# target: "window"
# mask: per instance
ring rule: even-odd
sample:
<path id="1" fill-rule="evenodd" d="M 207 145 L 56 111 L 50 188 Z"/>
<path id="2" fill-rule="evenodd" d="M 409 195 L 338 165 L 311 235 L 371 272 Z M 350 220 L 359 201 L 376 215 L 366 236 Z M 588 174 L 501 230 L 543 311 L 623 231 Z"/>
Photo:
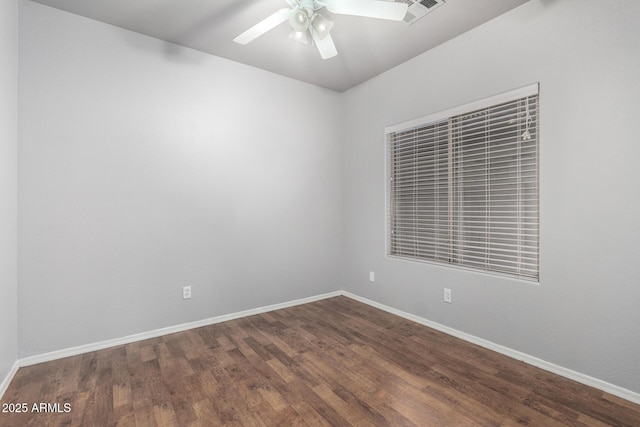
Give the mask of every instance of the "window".
<path id="1" fill-rule="evenodd" d="M 538 84 L 485 100 L 387 128 L 388 164 L 388 255 L 396 257 L 446 264 L 535 280 L 539 278 L 538 137 Z"/>

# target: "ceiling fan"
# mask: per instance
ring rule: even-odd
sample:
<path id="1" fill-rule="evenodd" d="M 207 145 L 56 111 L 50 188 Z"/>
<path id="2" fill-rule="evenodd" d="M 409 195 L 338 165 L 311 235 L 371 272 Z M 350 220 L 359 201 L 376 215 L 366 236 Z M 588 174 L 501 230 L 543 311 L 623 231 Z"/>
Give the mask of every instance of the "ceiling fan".
<path id="1" fill-rule="evenodd" d="M 338 54 L 330 34 L 333 22 L 316 12 L 324 7 L 331 13 L 400 21 L 405 17 L 409 6 L 405 3 L 397 3 L 380 0 L 286 0 L 290 7 L 281 9 L 234 38 L 234 41 L 240 44 L 247 44 L 284 22 L 288 20 L 293 31 L 289 37 L 304 44 L 308 44 L 308 33 L 310 33 L 313 41 L 316 45 L 323 59 L 328 59 Z"/>

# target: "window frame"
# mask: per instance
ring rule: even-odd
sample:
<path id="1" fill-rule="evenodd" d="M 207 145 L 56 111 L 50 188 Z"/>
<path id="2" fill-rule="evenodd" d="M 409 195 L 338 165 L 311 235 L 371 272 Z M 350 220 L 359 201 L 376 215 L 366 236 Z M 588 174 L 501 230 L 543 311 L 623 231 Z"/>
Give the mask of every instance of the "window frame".
<path id="1" fill-rule="evenodd" d="M 413 129 L 423 128 L 427 126 L 476 111 L 533 96 L 539 96 L 539 83 L 535 83 L 520 88 L 484 98 L 476 101 L 450 108 L 431 114 L 385 127 L 384 131 L 385 161 L 385 253 L 388 258 L 421 263 L 464 270 L 487 275 L 504 277 L 520 281 L 539 283 L 540 279 L 540 175 L 539 171 L 540 159 L 539 112 L 539 97 L 537 104 L 536 129 L 536 158 L 535 162 L 536 174 L 536 184 L 537 210 L 536 214 L 537 248 L 537 266 L 536 277 L 527 276 L 481 268 L 462 265 L 451 261 L 447 262 L 408 256 L 401 254 L 391 254 L 391 243 L 392 237 L 391 228 L 392 188 L 391 179 L 392 171 L 390 147 L 390 135 L 399 132 L 407 132 Z M 452 153 L 447 154 L 451 157 Z"/>

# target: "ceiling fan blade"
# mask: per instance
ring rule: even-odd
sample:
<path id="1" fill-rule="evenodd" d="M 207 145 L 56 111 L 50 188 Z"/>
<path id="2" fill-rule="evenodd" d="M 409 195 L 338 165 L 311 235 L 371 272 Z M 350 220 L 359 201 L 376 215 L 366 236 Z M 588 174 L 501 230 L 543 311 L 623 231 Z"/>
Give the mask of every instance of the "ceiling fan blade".
<path id="1" fill-rule="evenodd" d="M 337 56 L 337 51 L 335 45 L 332 39 L 330 34 L 327 34 L 322 40 L 313 28 L 311 28 L 312 37 L 323 59 L 327 59 Z"/>
<path id="2" fill-rule="evenodd" d="M 402 3 L 374 0 L 332 0 L 325 8 L 333 13 L 383 19 L 399 21 L 403 20 L 409 7 L 406 3 Z"/>
<path id="3" fill-rule="evenodd" d="M 237 43 L 245 45 L 289 19 L 291 9 L 283 8 L 258 23 L 233 39 Z"/>

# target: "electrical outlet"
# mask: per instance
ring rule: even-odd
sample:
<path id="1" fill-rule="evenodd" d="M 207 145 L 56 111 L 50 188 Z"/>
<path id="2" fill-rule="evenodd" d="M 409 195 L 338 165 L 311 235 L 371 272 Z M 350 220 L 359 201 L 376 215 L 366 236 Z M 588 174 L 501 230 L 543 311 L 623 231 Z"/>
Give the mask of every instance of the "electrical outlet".
<path id="1" fill-rule="evenodd" d="M 190 299 L 191 297 L 191 286 L 183 286 L 183 291 L 182 295 L 183 299 Z"/>
<path id="2" fill-rule="evenodd" d="M 444 301 L 447 303 L 452 303 L 452 293 L 451 289 L 447 288 L 444 288 Z"/>
<path id="3" fill-rule="evenodd" d="M 371 282 L 375 282 L 375 273 L 372 271 L 370 271 L 369 274 L 369 281 Z"/>

